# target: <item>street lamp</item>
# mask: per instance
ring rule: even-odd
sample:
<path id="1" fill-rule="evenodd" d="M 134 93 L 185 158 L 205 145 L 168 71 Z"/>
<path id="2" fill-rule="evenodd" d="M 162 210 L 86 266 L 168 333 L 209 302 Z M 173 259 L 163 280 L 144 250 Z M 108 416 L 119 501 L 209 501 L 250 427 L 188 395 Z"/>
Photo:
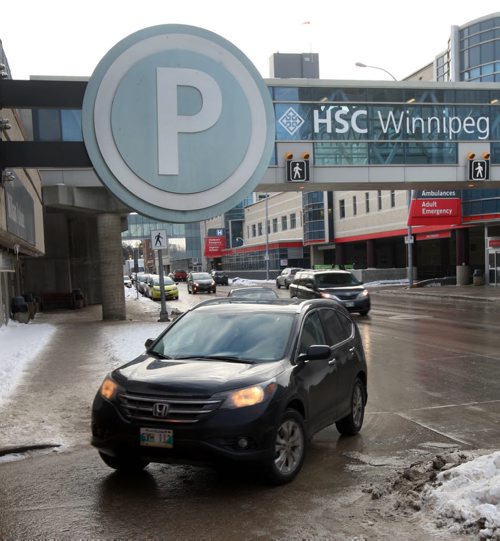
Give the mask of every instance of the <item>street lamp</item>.
<path id="1" fill-rule="evenodd" d="M 408 284 L 410 288 L 413 287 L 413 246 L 412 227 L 408 225 L 407 230 L 407 236 L 406 240 L 407 246 L 407 263 L 408 267 L 407 270 Z M 396 77 L 390 72 L 384 68 L 376 66 L 368 65 L 361 62 L 357 62 L 354 64 L 358 67 L 376 69 L 384 72 L 390 76 L 394 81 L 397 81 Z M 407 198 L 408 210 L 410 210 L 412 195 L 412 191 L 408 189 L 407 194 Z"/>
<path id="2" fill-rule="evenodd" d="M 367 65 L 361 62 L 357 62 L 354 64 L 358 67 L 365 68 L 370 68 L 380 70 L 384 72 L 390 76 L 394 81 L 397 81 L 396 77 L 391 73 L 387 70 L 383 68 L 377 66 Z"/>
<path id="3" fill-rule="evenodd" d="M 269 218 L 268 199 L 269 195 L 267 192 L 265 195 L 265 222 L 266 244 L 265 256 L 266 270 L 266 281 L 269 281 L 269 225 L 268 227 Z"/>

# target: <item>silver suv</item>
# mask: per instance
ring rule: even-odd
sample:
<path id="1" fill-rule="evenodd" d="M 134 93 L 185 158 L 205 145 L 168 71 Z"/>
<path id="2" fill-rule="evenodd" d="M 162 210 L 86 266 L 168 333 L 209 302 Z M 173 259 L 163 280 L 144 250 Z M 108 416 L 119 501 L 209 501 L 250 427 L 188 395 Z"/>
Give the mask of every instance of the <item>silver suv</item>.
<path id="1" fill-rule="evenodd" d="M 279 290 L 282 286 L 288 289 L 295 276 L 298 271 L 305 270 L 302 268 L 288 267 L 284 269 L 276 279 L 276 286 Z"/>

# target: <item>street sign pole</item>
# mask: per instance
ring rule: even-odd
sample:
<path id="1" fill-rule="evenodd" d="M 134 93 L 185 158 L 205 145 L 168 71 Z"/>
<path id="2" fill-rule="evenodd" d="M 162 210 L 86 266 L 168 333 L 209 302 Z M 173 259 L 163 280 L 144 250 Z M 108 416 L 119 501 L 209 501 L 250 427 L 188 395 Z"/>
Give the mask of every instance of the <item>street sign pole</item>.
<path id="1" fill-rule="evenodd" d="M 160 317 L 159 321 L 162 322 L 171 321 L 168 317 L 168 312 L 166 304 L 165 296 L 164 283 L 164 276 L 162 256 L 162 251 L 160 248 L 158 251 L 159 281 L 160 285 L 160 302 L 161 304 Z"/>
<path id="2" fill-rule="evenodd" d="M 408 243 L 407 244 L 407 262 L 408 266 L 407 271 L 408 283 L 408 287 L 412 288 L 414 284 L 413 267 L 413 245 L 412 230 L 412 226 L 408 225 L 407 230 Z M 412 190 L 407 190 L 407 196 L 408 212 L 410 209 L 412 197 Z"/>
<path id="3" fill-rule="evenodd" d="M 165 230 L 156 230 L 151 232 L 151 246 L 153 250 L 157 251 L 158 257 L 158 270 L 160 290 L 160 300 L 161 306 L 159 322 L 169 321 L 165 298 L 164 281 L 164 273 L 162 255 L 162 248 L 168 248 L 167 239 L 167 234 Z"/>

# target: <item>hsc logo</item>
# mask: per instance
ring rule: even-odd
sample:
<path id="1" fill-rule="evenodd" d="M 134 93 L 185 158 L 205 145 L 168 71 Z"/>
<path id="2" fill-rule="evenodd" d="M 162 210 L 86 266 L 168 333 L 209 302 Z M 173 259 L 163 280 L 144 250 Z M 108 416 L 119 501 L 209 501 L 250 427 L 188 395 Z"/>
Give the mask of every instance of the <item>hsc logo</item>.
<path id="1" fill-rule="evenodd" d="M 215 216 L 235 206 L 256 187 L 268 166 L 274 142 L 274 112 L 267 87 L 255 68 L 243 53 L 223 38 L 206 30 L 183 25 L 163 25 L 142 30 L 124 39 L 109 51 L 96 68 L 87 86 L 82 113 L 84 141 L 95 170 L 102 181 L 118 199 L 137 212 L 168 222 L 192 222 Z"/>

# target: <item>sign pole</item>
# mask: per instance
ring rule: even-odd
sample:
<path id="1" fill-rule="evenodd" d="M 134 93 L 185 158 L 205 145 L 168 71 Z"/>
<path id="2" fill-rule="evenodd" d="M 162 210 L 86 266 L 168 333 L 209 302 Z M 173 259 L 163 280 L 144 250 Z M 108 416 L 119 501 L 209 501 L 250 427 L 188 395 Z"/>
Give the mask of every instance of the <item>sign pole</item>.
<path id="1" fill-rule="evenodd" d="M 407 271 L 408 277 L 408 287 L 411 288 L 413 287 L 413 277 L 414 279 L 413 272 L 413 243 L 411 242 L 412 238 L 412 226 L 408 224 L 407 229 L 408 240 L 407 249 L 407 261 L 408 267 Z M 407 190 L 408 207 L 408 211 L 410 211 L 412 196 L 412 190 Z"/>
<path id="2" fill-rule="evenodd" d="M 157 230 L 155 231 L 151 231 L 151 246 L 153 250 L 157 251 L 158 257 L 158 270 L 160 290 L 160 300 L 161 306 L 159 322 L 169 321 L 165 298 L 164 281 L 164 275 L 162 255 L 162 248 L 168 248 L 167 239 L 167 234 L 165 230 Z"/>
<path id="3" fill-rule="evenodd" d="M 168 317 L 168 312 L 166 304 L 165 296 L 164 283 L 164 276 L 162 256 L 162 251 L 160 248 L 158 251 L 159 281 L 160 285 L 160 302 L 161 304 L 160 317 L 159 321 L 162 322 L 171 321 Z"/>

